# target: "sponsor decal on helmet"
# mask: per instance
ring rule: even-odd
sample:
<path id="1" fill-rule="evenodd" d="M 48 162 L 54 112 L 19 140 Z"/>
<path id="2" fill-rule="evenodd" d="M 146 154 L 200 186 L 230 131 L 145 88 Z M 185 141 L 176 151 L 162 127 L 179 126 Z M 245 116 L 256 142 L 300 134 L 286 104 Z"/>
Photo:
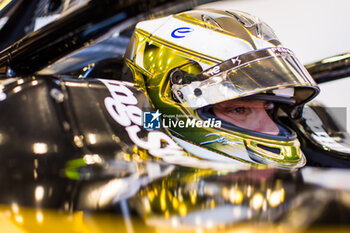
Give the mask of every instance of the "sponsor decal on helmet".
<path id="1" fill-rule="evenodd" d="M 217 74 L 221 72 L 220 70 L 220 66 L 214 66 L 213 68 L 207 71 L 208 74 L 213 75 Z"/>
<path id="2" fill-rule="evenodd" d="M 205 141 L 200 143 L 200 145 L 205 145 L 213 143 L 219 143 L 223 145 L 232 144 L 245 144 L 242 142 L 233 142 L 228 140 L 223 136 L 219 135 L 221 134 L 215 133 L 211 133 L 204 136 L 207 137 L 214 136 L 214 139 L 212 140 Z"/>
<path id="3" fill-rule="evenodd" d="M 241 64 L 241 59 L 240 61 L 239 57 L 236 57 L 231 59 L 232 64 L 236 64 L 236 62 L 238 66 L 239 65 Z"/>
<path id="4" fill-rule="evenodd" d="M 272 47 L 271 50 L 275 52 L 276 55 L 281 56 L 294 55 L 292 51 L 287 48 L 281 47 Z"/>
<path id="5" fill-rule="evenodd" d="M 186 36 L 184 35 L 191 32 L 195 30 L 194 29 L 189 27 L 179 27 L 181 28 L 176 28 L 176 29 L 172 31 L 171 36 L 174 38 L 183 38 Z"/>
<path id="6" fill-rule="evenodd" d="M 230 70 L 236 69 L 242 66 L 249 64 L 256 61 L 261 60 L 275 56 L 285 56 L 294 57 L 294 55 L 292 51 L 286 48 L 282 47 L 271 47 L 264 49 L 253 52 L 247 53 L 233 57 L 229 59 L 224 61 L 219 64 L 208 69 L 197 75 L 201 81 L 202 80 L 203 80 L 211 77 L 225 71 Z"/>

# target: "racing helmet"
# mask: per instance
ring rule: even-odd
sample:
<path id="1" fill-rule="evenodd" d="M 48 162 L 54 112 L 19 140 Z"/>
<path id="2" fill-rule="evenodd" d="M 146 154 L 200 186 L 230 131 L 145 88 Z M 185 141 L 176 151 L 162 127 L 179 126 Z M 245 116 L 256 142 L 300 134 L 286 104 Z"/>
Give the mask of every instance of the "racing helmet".
<path id="1" fill-rule="evenodd" d="M 126 65 L 135 82 L 148 94 L 154 105 L 162 114 L 162 124 L 180 145 L 195 156 L 211 160 L 249 164 L 267 164 L 282 168 L 296 168 L 304 166 L 306 161 L 295 132 L 282 122 L 284 118 L 297 118 L 301 116 L 303 105 L 318 94 L 319 89 L 310 75 L 291 50 L 282 46 L 272 29 L 257 17 L 238 11 L 211 9 L 199 9 L 180 13 L 166 17 L 148 20 L 137 24 L 125 55 Z M 255 102 L 263 106 L 264 114 L 269 117 L 265 124 L 273 124 L 274 132 L 267 132 L 233 123 L 216 113 L 221 111 L 217 106 L 224 105 L 237 100 L 248 105 Z"/>

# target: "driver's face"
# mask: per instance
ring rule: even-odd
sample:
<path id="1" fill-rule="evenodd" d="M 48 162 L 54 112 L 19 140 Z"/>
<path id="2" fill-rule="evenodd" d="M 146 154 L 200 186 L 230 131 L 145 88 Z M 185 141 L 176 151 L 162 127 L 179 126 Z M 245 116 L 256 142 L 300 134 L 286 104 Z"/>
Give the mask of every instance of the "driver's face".
<path id="1" fill-rule="evenodd" d="M 270 117 L 266 111 L 266 110 L 274 108 L 273 103 L 267 101 L 259 100 L 231 100 L 216 104 L 213 107 L 214 114 L 219 118 L 235 125 L 242 128 L 255 131 L 272 135 L 278 135 L 279 129 L 275 123 Z"/>

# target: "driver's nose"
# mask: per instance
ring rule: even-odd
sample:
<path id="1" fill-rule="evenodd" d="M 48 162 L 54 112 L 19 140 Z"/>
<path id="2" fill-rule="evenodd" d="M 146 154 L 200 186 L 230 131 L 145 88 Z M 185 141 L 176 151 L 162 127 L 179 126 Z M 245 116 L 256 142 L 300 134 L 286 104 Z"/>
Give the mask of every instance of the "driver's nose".
<path id="1" fill-rule="evenodd" d="M 274 122 L 264 108 L 256 108 L 255 110 L 254 119 L 252 119 L 252 122 L 254 122 L 252 125 L 252 130 L 263 133 L 273 135 L 278 135 L 279 133 L 279 129 L 275 122 Z"/>

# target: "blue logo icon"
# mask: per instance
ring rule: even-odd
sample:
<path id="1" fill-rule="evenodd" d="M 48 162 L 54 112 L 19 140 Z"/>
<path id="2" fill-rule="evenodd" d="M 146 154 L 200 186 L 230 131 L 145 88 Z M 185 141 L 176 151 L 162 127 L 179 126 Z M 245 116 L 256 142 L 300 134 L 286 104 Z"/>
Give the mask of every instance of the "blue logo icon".
<path id="1" fill-rule="evenodd" d="M 159 129 L 161 125 L 161 119 L 160 121 L 161 112 L 160 114 L 158 109 L 157 111 L 145 112 L 143 114 L 143 127 L 146 129 Z"/>
<path id="2" fill-rule="evenodd" d="M 172 31 L 171 36 L 174 38 L 182 38 L 186 36 L 184 34 L 192 32 L 194 29 L 187 27 L 182 27 L 178 28 Z"/>

